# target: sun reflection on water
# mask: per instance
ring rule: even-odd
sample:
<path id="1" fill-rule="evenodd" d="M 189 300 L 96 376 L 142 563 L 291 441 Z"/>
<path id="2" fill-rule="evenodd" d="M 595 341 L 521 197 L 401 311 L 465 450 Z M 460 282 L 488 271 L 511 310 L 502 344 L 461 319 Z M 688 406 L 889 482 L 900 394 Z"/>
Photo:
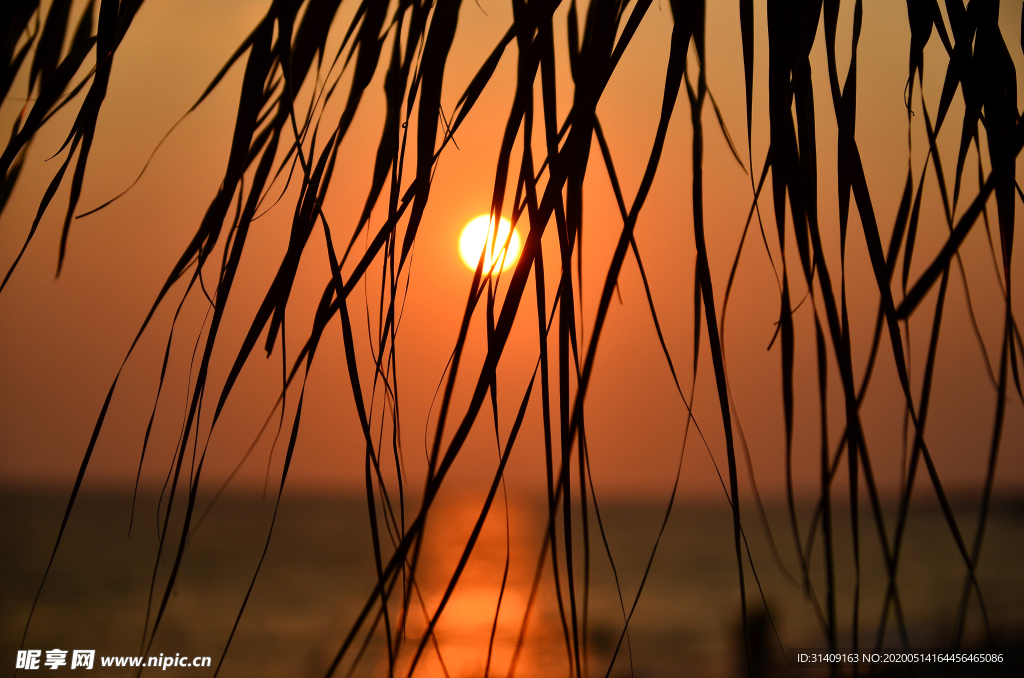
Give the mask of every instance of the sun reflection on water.
<path id="1" fill-rule="evenodd" d="M 514 675 L 526 677 L 567 676 L 568 660 L 557 610 L 552 602 L 553 586 L 549 560 L 546 564 L 531 607 L 530 596 L 542 541 L 538 526 L 544 524 L 529 506 L 509 505 L 507 532 L 504 506 L 496 501 L 455 589 L 434 630 L 436 644 L 430 641 L 413 674 L 425 678 L 479 678 L 483 676 L 508 677 L 515 657 Z M 416 578 L 424 606 L 416 604 L 410 609 L 404 640 L 399 647 L 395 675 L 406 675 L 427 627 L 426 614 L 436 612 L 479 514 L 480 504 L 467 500 L 433 507 Z M 387 656 L 381 656 L 373 675 L 388 676 Z M 507 556 L 508 572 L 502 592 Z M 516 657 L 516 649 L 522 634 L 522 645 Z"/>

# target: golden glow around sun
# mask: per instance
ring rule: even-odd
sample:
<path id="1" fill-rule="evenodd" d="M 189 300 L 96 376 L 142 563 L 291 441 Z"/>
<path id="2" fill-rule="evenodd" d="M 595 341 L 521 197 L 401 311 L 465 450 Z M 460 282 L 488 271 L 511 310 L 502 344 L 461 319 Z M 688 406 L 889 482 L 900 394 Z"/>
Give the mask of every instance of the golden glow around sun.
<path id="1" fill-rule="evenodd" d="M 479 264 L 482 252 L 484 252 L 484 275 L 496 269 L 504 270 L 514 265 L 521 251 L 521 243 L 520 236 L 507 219 L 501 218 L 496 236 L 489 215 L 481 215 L 470 221 L 463 230 L 459 240 L 459 250 L 464 263 L 471 269 L 475 270 Z M 508 241 L 507 249 L 504 245 Z"/>

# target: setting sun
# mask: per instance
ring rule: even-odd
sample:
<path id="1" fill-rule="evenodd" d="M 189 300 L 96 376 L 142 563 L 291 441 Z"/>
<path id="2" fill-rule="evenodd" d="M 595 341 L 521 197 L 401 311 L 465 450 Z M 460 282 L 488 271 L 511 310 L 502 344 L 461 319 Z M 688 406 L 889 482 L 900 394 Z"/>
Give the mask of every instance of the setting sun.
<path id="1" fill-rule="evenodd" d="M 484 268 L 485 274 L 496 268 L 497 262 L 501 261 L 500 270 L 508 269 L 515 264 L 521 249 L 520 235 L 511 226 L 510 222 L 504 218 L 500 219 L 496 239 L 489 215 L 481 215 L 470 221 L 462 231 L 459 241 L 459 250 L 464 263 L 471 269 L 475 270 L 480 262 L 481 253 L 484 252 Z M 508 237 L 511 228 L 511 238 Z M 507 248 L 504 247 L 507 240 Z"/>

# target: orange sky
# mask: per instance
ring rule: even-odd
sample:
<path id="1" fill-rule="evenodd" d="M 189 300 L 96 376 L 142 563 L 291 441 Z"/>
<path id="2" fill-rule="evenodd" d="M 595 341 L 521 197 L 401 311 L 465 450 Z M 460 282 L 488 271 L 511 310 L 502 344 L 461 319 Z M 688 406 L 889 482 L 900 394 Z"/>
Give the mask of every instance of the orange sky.
<path id="1" fill-rule="evenodd" d="M 213 96 L 172 133 L 137 186 L 113 206 L 73 224 L 64 272 L 53 280 L 67 189 L 62 188 L 0 302 L 0 477 L 5 485 L 70 488 L 107 389 L 157 290 L 194 231 L 218 185 L 227 153 L 242 67 L 236 67 Z M 403 447 L 410 478 L 420 478 L 431 400 L 454 342 L 472 274 L 458 261 L 457 238 L 463 224 L 489 208 L 494 162 L 514 88 L 515 60 L 510 49 L 485 93 L 440 161 L 417 244 L 399 338 Z M 264 2 L 149 1 L 144 5 L 116 57 L 79 211 L 101 204 L 130 184 L 153 149 L 264 12 Z M 613 303 L 587 403 L 588 440 L 598 493 L 667 498 L 680 450 L 685 413 L 660 351 L 635 260 L 629 257 L 618 282 L 623 304 Z M 763 493 L 775 497 L 784 488 L 779 344 L 769 350 L 780 294 L 758 233 L 751 231 L 727 316 L 725 350 L 734 400 Z M 661 167 L 635 231 L 665 335 L 684 386 L 691 380 L 694 249 L 690 207 L 690 109 L 682 96 L 675 113 Z M 857 137 L 885 243 L 892 228 L 907 168 L 907 117 L 903 102 L 909 32 L 905 11 L 895 3 L 866 2 L 860 54 Z M 941 474 L 952 488 L 978 488 L 984 475 L 995 398 L 968 323 L 961 283 L 953 276 L 927 437 Z M 336 322 L 328 331 L 308 383 L 301 431 L 290 481 L 295 488 L 360 490 L 363 482 L 363 448 L 344 367 L 340 332 Z M 636 193 L 657 124 L 671 24 L 668 2 L 652 6 L 597 109 L 629 204 Z M 134 476 L 178 287 L 129 362 L 88 476 L 89 485 L 126 487 Z M 709 252 L 718 308 L 751 198 L 749 179 L 729 153 L 709 105 L 705 105 L 705 202 Z M 255 223 L 210 379 L 219 387 L 245 329 L 244 319 L 258 306 L 286 243 L 294 185 L 278 207 Z M 280 353 L 267 360 L 254 355 L 211 442 L 210 482 L 225 478 L 244 453 L 272 406 L 280 380 Z M 380 71 L 346 139 L 325 209 L 346 239 L 362 206 L 383 110 Z M 622 224 L 595 142 L 585 191 L 583 334 L 589 338 L 600 289 Z M 162 484 L 185 410 L 187 365 L 206 310 L 201 295 L 185 306 L 142 480 L 148 487 Z M 742 70 L 736 3 L 716 4 L 708 17 L 708 79 L 737 148 L 746 149 Z M 62 112 L 33 143 L 25 171 L 1 219 L 0 262 L 6 269 L 20 246 L 56 161 L 43 162 L 60 147 L 71 119 Z M 512 20 L 509 2 L 464 2 L 442 100 L 448 111 Z M 887 490 L 897 487 L 903 420 L 893 361 L 885 350 L 863 412 L 876 473 Z M 797 314 L 797 483 L 803 493 L 818 483 L 818 416 L 812 318 L 808 308 Z M 812 54 L 819 144 L 819 207 L 829 255 L 839 262 L 834 153 L 836 133 L 820 31 Z M 537 357 L 536 318 L 530 290 L 499 368 L 503 441 Z M 878 298 L 856 216 L 850 224 L 847 271 L 856 374 L 865 362 Z M 997 282 L 982 228 L 975 229 L 962 252 L 988 354 L 998 359 L 1001 313 Z M 288 354 L 293 360 L 329 274 L 321 232 L 315 231 L 303 260 L 288 309 Z M 507 475 L 511 485 L 531 492 L 544 484 L 539 399 L 537 395 Z M 1024 408 L 1015 396 L 1008 407 L 997 487 L 1017 492 L 1024 488 Z M 724 440 L 705 332 L 694 413 L 724 474 Z M 493 428 L 484 414 L 454 470 L 456 482 L 482 483 L 497 467 Z M 768 146 L 765 19 L 758 14 L 753 157 L 758 171 Z M 683 488 L 690 496 L 722 496 L 707 450 L 691 435 L 684 464 Z M 945 237 L 934 180 L 927 187 L 914 280 Z M 482 308 L 478 309 L 453 410 L 460 417 L 485 353 Z M 917 389 L 924 360 L 933 296 L 910 325 Z M 935 35 L 927 49 L 926 96 L 934 111 L 946 62 Z M 571 104 L 562 7 L 556 15 L 561 117 Z M 261 487 L 267 468 L 270 435 L 256 450 L 240 476 L 239 487 Z M 1005 2 L 1000 26 L 1021 73 L 1019 6 Z M 962 101 L 958 94 L 940 142 L 945 158 L 955 158 Z M 839 30 L 839 72 L 846 74 L 853 6 L 845 2 Z M 364 368 L 369 360 L 366 319 L 357 296 L 350 302 Z M 835 438 L 843 426 L 841 391 L 833 359 L 830 430 Z M 913 159 L 916 182 L 926 145 L 922 122 L 914 118 Z M 550 283 L 556 277 L 557 245 L 553 228 L 544 238 Z M 760 204 L 773 255 L 778 257 L 769 198 Z M 21 103 L 8 100 L 0 111 L 0 127 L 8 129 Z M 965 173 L 962 205 L 978 189 L 973 170 Z M 375 333 L 376 294 L 372 275 L 366 293 Z M 271 463 L 277 473 L 284 455 L 282 438 Z M 329 44 L 340 43 L 341 22 Z"/>

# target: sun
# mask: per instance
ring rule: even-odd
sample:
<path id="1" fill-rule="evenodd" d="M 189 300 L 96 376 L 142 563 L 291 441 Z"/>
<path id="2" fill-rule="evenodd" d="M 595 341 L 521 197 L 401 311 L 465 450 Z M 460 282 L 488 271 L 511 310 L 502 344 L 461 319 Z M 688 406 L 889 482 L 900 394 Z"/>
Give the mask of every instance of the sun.
<path id="1" fill-rule="evenodd" d="M 480 262 L 481 253 L 484 253 L 484 275 L 496 269 L 505 270 L 514 265 L 521 251 L 521 242 L 519 234 L 511 226 L 510 222 L 504 218 L 500 219 L 496 239 L 490 215 L 481 215 L 470 221 L 462 231 L 459 241 L 459 251 L 464 262 L 470 269 L 475 270 Z"/>

